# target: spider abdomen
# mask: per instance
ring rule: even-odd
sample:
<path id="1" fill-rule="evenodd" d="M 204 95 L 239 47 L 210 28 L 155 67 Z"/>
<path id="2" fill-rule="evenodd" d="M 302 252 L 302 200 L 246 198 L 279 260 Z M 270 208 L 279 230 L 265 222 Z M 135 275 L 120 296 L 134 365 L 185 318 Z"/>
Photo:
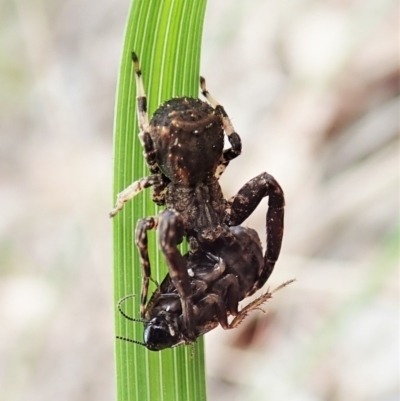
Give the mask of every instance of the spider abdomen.
<path id="1" fill-rule="evenodd" d="M 160 106 L 154 114 L 150 122 L 150 135 L 157 151 L 156 161 L 163 174 L 176 184 L 189 185 L 194 185 L 207 180 L 214 176 L 222 154 L 224 143 L 224 134 L 221 116 L 209 104 L 197 99 L 186 97 L 170 99 Z"/>

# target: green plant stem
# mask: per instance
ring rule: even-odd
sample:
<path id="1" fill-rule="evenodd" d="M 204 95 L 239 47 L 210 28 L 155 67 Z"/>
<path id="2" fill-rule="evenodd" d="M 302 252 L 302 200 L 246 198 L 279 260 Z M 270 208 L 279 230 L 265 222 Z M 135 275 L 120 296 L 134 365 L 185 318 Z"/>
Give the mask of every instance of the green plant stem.
<path id="1" fill-rule="evenodd" d="M 138 138 L 138 125 L 136 115 L 136 92 L 131 55 L 133 49 L 139 57 L 148 99 L 148 107 L 150 117 L 161 102 L 175 96 L 198 96 L 200 51 L 206 0 L 135 0 L 132 4 L 127 22 L 117 92 L 114 133 L 114 196 L 134 181 L 149 174 Z M 117 399 L 121 401 L 145 400 L 154 401 L 206 400 L 203 339 L 196 343 L 193 357 L 191 347 L 180 347 L 159 352 L 151 352 L 142 346 L 117 340 L 116 345 Z M 158 210 L 152 202 L 148 191 L 144 191 L 126 205 L 114 219 L 114 286 L 115 302 L 129 294 L 137 294 L 123 305 L 127 315 L 138 318 L 141 287 L 141 273 L 138 254 L 134 242 L 134 232 L 137 219 L 158 214 Z M 117 311 L 115 320 L 116 334 L 142 342 L 143 325 L 126 320 Z M 158 254 L 155 236 L 150 233 L 149 250 L 152 266 L 152 277 L 160 282 L 166 273 L 165 261 Z"/>

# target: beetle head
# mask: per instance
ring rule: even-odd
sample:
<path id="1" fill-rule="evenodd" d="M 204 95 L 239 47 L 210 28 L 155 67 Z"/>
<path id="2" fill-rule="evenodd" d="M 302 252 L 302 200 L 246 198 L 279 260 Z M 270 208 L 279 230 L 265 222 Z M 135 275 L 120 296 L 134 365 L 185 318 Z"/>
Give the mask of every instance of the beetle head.
<path id="1" fill-rule="evenodd" d="M 155 317 L 145 324 L 144 335 L 144 345 L 150 350 L 154 351 L 158 351 L 162 350 L 166 348 L 171 348 L 186 342 L 182 334 L 179 329 L 177 321 L 170 321 L 164 316 Z"/>

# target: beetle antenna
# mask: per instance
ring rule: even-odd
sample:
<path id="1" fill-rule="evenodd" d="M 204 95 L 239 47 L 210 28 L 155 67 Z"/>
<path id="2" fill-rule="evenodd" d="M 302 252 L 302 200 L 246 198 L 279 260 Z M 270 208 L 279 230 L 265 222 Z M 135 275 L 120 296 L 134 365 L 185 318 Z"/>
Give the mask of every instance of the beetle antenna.
<path id="1" fill-rule="evenodd" d="M 118 301 L 117 306 L 118 310 L 121 314 L 124 317 L 128 320 L 135 322 L 137 322 L 146 323 L 147 321 L 143 319 L 133 318 L 127 315 L 122 309 L 122 303 L 123 303 L 128 299 L 136 296 L 134 295 L 136 294 L 131 294 L 124 297 Z"/>
<path id="2" fill-rule="evenodd" d="M 132 343 L 144 346 L 146 346 L 146 344 L 141 342 L 137 341 L 127 338 L 119 336 L 116 336 L 116 339 L 121 340 Z"/>

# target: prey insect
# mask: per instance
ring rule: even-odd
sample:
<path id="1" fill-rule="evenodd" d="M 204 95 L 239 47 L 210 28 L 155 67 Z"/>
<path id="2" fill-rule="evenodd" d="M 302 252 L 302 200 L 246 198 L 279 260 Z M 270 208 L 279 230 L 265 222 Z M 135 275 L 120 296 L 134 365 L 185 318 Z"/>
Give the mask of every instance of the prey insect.
<path id="1" fill-rule="evenodd" d="M 192 291 L 194 339 L 189 335 L 184 320 L 179 294 L 170 276 L 166 275 L 160 286 L 154 293 L 146 306 L 143 318 L 136 319 L 126 315 L 122 309 L 122 304 L 129 296 L 122 299 L 118 304 L 118 308 L 121 314 L 130 321 L 144 323 L 144 329 L 143 342 L 133 340 L 118 336 L 119 339 L 142 345 L 153 351 L 158 351 L 176 346 L 193 344 L 196 339 L 214 328 L 220 324 L 226 330 L 236 328 L 250 312 L 261 308 L 262 304 L 269 300 L 274 293 L 294 281 L 287 281 L 272 291 L 264 293 L 239 311 L 238 306 L 240 301 L 251 295 L 264 284 L 263 274 L 265 268 L 260 241 L 257 232 L 251 229 L 238 226 L 230 228 L 234 240 L 227 243 L 222 237 L 206 249 L 200 249 L 195 253 L 188 253 L 184 256 L 190 276 L 189 283 Z M 233 317 L 232 322 L 227 321 L 229 316 Z"/>

